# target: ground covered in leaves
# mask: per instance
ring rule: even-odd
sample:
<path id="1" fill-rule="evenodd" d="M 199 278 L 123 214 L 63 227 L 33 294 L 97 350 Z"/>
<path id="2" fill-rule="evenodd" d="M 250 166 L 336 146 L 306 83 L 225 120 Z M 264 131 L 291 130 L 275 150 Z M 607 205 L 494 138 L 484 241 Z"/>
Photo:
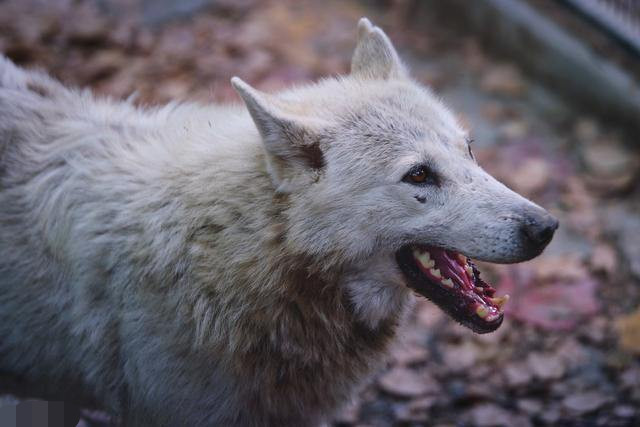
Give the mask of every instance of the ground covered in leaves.
<path id="1" fill-rule="evenodd" d="M 40 67 L 69 84 L 91 87 L 95 92 L 121 99 L 135 94 L 138 103 L 146 105 L 174 100 L 220 101 L 237 100 L 228 82 L 235 74 L 264 91 L 347 71 L 358 17 L 365 15 L 386 29 L 417 79 L 433 87 L 459 114 L 462 121 L 472 130 L 478 161 L 506 184 L 544 206 L 560 218 L 561 227 L 544 255 L 534 261 L 512 266 L 481 265 L 484 273 L 502 293 L 511 294 L 504 325 L 494 334 L 478 336 L 452 322 L 426 300 L 419 301 L 409 324 L 403 330 L 386 369 L 355 397 L 335 422 L 340 425 L 469 425 L 480 426 L 581 425 L 623 426 L 640 425 L 640 191 L 638 184 L 640 154 L 623 132 L 577 110 L 552 90 L 524 76 L 516 64 L 505 61 L 480 48 L 473 37 L 464 36 L 427 20 L 409 25 L 412 1 L 396 1 L 374 9 L 357 2 L 322 1 L 140 1 L 6 0 L 0 3 L 0 50 L 22 65 Z M 94 413 L 81 422 L 85 425 L 109 425 L 106 417 Z"/>

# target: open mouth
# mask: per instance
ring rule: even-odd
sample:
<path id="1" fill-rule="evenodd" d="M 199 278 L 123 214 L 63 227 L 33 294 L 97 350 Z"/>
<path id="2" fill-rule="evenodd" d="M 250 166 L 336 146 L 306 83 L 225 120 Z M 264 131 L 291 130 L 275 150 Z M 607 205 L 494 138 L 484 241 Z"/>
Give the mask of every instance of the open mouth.
<path id="1" fill-rule="evenodd" d="M 396 258 L 401 270 L 407 279 L 409 287 L 436 304 L 456 321 L 478 333 L 487 333 L 496 330 L 501 324 L 503 320 L 502 308 L 510 296 L 495 297 L 496 290 L 480 278 L 480 273 L 476 266 L 464 255 L 440 248 L 422 245 L 408 245 L 397 251 Z"/>

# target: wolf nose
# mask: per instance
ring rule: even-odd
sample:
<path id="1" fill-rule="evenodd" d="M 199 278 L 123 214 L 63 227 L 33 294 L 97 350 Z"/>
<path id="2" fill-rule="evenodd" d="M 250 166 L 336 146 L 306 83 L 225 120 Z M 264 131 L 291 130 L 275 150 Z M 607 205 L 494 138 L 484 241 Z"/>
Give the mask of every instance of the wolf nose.
<path id="1" fill-rule="evenodd" d="M 524 233 L 530 241 L 537 245 L 544 246 L 550 242 L 559 224 L 558 220 L 551 215 L 545 212 L 543 215 L 530 216 L 523 228 Z"/>

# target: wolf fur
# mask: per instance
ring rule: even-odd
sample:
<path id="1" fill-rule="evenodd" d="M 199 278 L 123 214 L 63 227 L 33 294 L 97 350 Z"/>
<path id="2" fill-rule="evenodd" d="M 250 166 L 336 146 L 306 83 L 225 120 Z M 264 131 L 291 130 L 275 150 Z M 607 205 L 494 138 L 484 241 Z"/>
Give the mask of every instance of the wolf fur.
<path id="1" fill-rule="evenodd" d="M 551 218 L 545 211 L 498 183 L 475 163 L 465 141 L 466 134 L 454 117 L 430 91 L 411 79 L 386 35 L 363 18 L 360 23 L 351 74 L 274 94 L 261 93 L 235 77 L 232 82 L 246 106 L 175 104 L 143 110 L 128 103 L 96 98 L 89 92 L 69 89 L 42 73 L 22 70 L 0 56 L 0 378 L 11 378 L 47 398 L 101 405 L 129 426 L 268 425 L 312 425 L 326 420 L 377 367 L 413 299 L 392 255 L 402 246 L 414 242 L 442 246 L 475 258 L 497 262 L 516 262 L 536 256 L 542 249 L 521 231 Z M 425 161 L 442 177 L 439 187 L 415 187 L 401 181 L 409 167 Z"/>

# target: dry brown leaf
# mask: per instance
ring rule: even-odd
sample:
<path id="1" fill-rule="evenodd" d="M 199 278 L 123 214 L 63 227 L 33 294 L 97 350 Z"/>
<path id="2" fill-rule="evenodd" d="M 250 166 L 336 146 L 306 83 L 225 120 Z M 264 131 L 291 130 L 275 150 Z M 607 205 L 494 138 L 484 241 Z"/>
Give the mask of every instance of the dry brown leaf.
<path id="1" fill-rule="evenodd" d="M 487 92 L 512 96 L 517 97 L 523 95 L 526 90 L 526 86 L 518 69 L 511 65 L 497 65 L 489 68 L 487 72 L 482 78 L 480 83 L 480 87 Z"/>
<path id="2" fill-rule="evenodd" d="M 640 307 L 634 311 L 634 312 L 616 319 L 616 328 L 619 335 L 619 342 L 622 349 L 635 354 L 640 355 Z"/>

